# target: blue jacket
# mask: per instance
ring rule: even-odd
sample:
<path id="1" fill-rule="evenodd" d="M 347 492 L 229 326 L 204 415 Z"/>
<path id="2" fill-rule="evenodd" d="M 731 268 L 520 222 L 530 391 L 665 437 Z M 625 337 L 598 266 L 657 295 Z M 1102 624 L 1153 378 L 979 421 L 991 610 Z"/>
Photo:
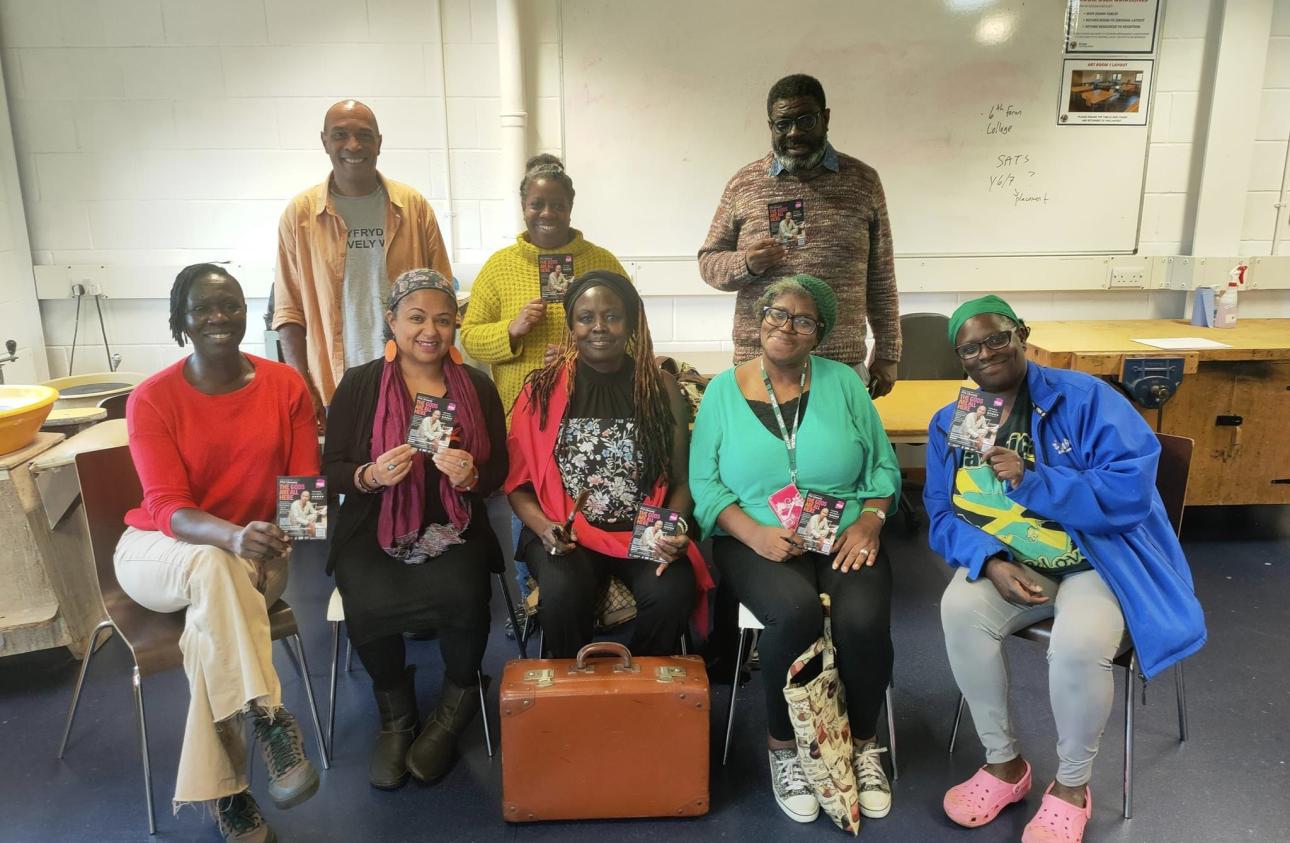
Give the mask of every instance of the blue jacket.
<path id="1" fill-rule="evenodd" d="M 1117 598 L 1138 654 L 1142 673 L 1149 678 L 1200 649 L 1207 639 L 1204 618 L 1188 565 L 1154 484 L 1160 446 L 1152 430 L 1124 397 L 1104 381 L 1086 374 L 1027 363 L 1027 385 L 1034 408 L 1031 433 L 1036 455 L 1036 467 L 1025 472 L 1020 486 L 1006 489 L 1009 498 L 1061 524 Z M 946 446 L 955 404 L 948 405 L 934 416 L 929 429 L 924 500 L 929 517 L 929 545 L 953 566 L 967 567 L 970 579 L 979 578 L 986 559 L 996 555 L 1012 558 L 1005 544 L 959 517 L 950 501 L 960 451 Z"/>

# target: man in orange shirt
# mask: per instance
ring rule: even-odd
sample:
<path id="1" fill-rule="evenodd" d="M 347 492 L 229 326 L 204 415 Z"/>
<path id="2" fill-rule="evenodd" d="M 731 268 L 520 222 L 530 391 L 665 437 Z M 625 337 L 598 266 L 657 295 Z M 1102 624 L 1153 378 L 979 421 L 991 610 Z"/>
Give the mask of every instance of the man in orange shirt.
<path id="1" fill-rule="evenodd" d="M 351 99 L 335 103 L 326 114 L 321 142 L 333 163 L 329 179 L 295 196 L 280 219 L 272 327 L 279 331 L 285 361 L 299 371 L 309 387 L 320 429 L 324 429 L 326 408 L 345 369 L 379 357 L 383 343 L 383 306 L 393 279 L 408 269 L 429 267 L 451 279 L 450 261 L 431 206 L 415 189 L 381 176 L 376 167 L 382 141 L 375 115 L 366 105 Z"/>

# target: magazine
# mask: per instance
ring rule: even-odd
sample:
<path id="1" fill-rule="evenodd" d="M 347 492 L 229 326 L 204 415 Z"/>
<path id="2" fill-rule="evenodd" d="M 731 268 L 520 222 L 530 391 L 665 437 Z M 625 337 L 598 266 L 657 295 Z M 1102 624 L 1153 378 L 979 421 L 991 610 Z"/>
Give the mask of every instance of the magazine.
<path id="1" fill-rule="evenodd" d="M 965 387 L 961 388 L 948 436 L 948 444 L 953 447 L 959 447 L 982 453 L 993 446 L 1000 424 L 1004 403 L 1003 396 Z"/>
<path id="2" fill-rule="evenodd" d="M 325 478 L 320 476 L 282 476 L 278 478 L 277 509 L 277 525 L 293 540 L 325 540 L 327 536 L 327 491 Z"/>
<path id="3" fill-rule="evenodd" d="M 809 491 L 805 497 L 796 529 L 797 536 L 803 540 L 806 550 L 826 555 L 830 553 L 837 536 L 839 523 L 845 506 L 844 499 Z"/>
<path id="4" fill-rule="evenodd" d="M 574 276 L 573 256 L 570 252 L 565 254 L 540 254 L 538 259 L 540 290 L 543 301 L 557 303 L 561 302 Z"/>
<path id="5" fill-rule="evenodd" d="M 679 512 L 642 504 L 636 516 L 632 537 L 628 552 L 628 557 L 658 562 L 666 561 L 657 548 L 657 542 L 660 537 L 677 535 L 681 532 Z"/>
<path id="6" fill-rule="evenodd" d="M 419 450 L 432 454 L 450 446 L 456 409 L 455 402 L 442 397 L 437 397 L 418 393 L 413 400 L 413 411 L 406 442 Z"/>
<path id="7" fill-rule="evenodd" d="M 806 226 L 804 220 L 804 204 L 802 200 L 794 200 L 786 202 L 768 203 L 769 230 L 772 236 L 785 246 L 806 246 Z"/>

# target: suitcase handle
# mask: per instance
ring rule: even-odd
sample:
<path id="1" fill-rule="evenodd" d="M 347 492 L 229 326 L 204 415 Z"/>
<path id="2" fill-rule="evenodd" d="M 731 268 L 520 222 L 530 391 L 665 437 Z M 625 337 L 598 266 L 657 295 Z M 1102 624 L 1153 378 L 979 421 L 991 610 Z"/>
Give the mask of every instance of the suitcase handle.
<path id="1" fill-rule="evenodd" d="M 613 642 L 593 642 L 582 647 L 576 655 L 575 670 L 584 670 L 586 658 L 595 655 L 601 655 L 616 656 L 622 660 L 621 668 L 629 671 L 633 666 L 631 653 L 627 647 L 619 643 Z"/>

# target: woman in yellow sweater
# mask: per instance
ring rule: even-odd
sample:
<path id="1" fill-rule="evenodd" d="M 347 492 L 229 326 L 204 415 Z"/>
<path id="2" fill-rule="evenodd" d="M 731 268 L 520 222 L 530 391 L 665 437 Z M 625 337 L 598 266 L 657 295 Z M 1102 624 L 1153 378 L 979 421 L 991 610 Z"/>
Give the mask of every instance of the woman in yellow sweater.
<path id="1" fill-rule="evenodd" d="M 481 269 L 471 289 L 471 297 L 460 335 L 466 352 L 477 361 L 490 364 L 499 394 L 508 413 L 529 372 L 542 367 L 548 346 L 559 346 L 565 331 L 565 320 L 559 292 L 552 291 L 550 300 L 544 300 L 540 275 L 560 274 L 569 279 L 597 269 L 627 275 L 617 259 L 606 250 L 585 240 L 580 231 L 569 227 L 575 189 L 559 158 L 543 153 L 530 159 L 519 188 L 527 230 L 517 236 L 515 244 L 495 252 Z"/>

